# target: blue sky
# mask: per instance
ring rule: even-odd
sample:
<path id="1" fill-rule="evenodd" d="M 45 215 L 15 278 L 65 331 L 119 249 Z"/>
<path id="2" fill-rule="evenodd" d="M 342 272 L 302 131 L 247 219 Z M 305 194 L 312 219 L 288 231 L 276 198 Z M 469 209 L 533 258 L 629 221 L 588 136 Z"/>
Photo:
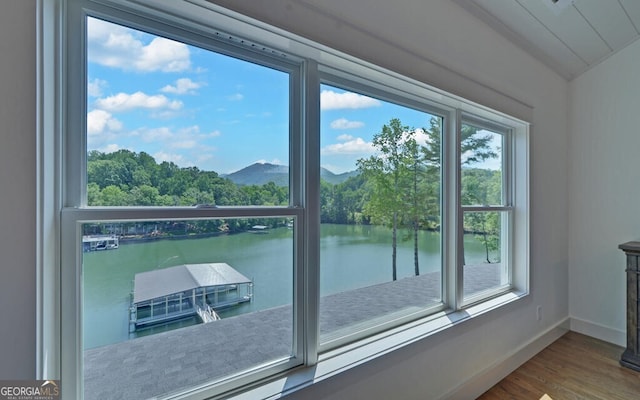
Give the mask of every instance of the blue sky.
<path id="1" fill-rule="evenodd" d="M 289 103 L 289 81 L 286 73 L 225 56 L 95 19 L 88 18 L 88 109 L 87 122 L 88 150 L 111 152 L 121 149 L 149 153 L 159 162 L 171 161 L 182 167 L 192 166 L 221 173 L 230 173 L 256 162 L 265 162 L 288 165 Z M 321 165 L 335 173 L 354 170 L 357 159 L 373 155 L 372 138 L 390 118 L 400 118 L 403 124 L 416 128 L 429 126 L 430 115 L 329 86 L 322 86 L 321 93 Z"/>

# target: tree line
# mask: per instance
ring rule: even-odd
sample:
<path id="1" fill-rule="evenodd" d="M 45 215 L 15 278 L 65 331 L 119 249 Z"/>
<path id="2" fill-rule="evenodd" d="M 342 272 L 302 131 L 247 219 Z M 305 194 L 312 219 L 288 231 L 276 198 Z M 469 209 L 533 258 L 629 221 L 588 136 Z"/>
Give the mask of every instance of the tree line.
<path id="1" fill-rule="evenodd" d="M 418 235 L 419 230 L 440 230 L 441 187 L 441 153 L 442 143 L 440 118 L 431 118 L 429 127 L 416 129 L 402 124 L 399 119 L 393 119 L 372 137 L 377 154 L 357 160 L 358 174 L 336 185 L 322 180 L 320 190 L 321 222 L 341 224 L 371 224 L 387 226 L 391 229 L 392 263 L 392 279 L 396 280 L 397 241 L 413 240 L 415 274 L 419 276 Z M 263 185 L 239 185 L 213 171 L 205 171 L 195 167 L 180 167 L 171 161 L 158 162 L 146 152 L 137 153 L 125 149 L 106 154 L 95 150 L 88 153 L 87 174 L 87 198 L 89 206 L 231 206 L 254 205 L 287 206 L 289 197 L 288 188 L 271 182 Z M 491 137 L 470 126 L 464 125 L 461 136 L 460 151 L 463 155 L 461 181 L 463 204 L 474 205 L 501 204 L 501 174 L 499 170 L 472 168 L 473 164 L 499 157 L 490 145 Z M 246 231 L 256 224 L 274 227 L 286 224 L 287 220 L 269 219 L 236 219 L 225 221 L 199 221 L 191 223 L 154 223 L 140 224 L 143 234 L 170 235 L 185 235 L 212 232 L 233 232 Z M 499 247 L 499 213 L 476 212 L 464 214 L 464 230 L 475 235 L 486 248 L 486 262 L 500 261 L 489 254 Z M 88 233 L 104 233 L 105 226 L 87 226 Z M 411 234 L 398 238 L 398 233 L 401 228 Z M 139 228 L 129 227 L 129 231 L 137 232 Z"/>
<path id="2" fill-rule="evenodd" d="M 216 172 L 200 170 L 196 167 L 178 167 L 175 163 L 164 161 L 158 164 L 153 157 L 144 152 L 137 153 L 127 150 L 121 150 L 111 153 L 102 153 L 98 151 L 92 151 L 88 153 L 87 174 L 88 186 L 87 190 L 88 206 L 174 206 L 217 205 L 221 206 L 236 205 L 286 205 L 288 201 L 288 189 L 270 182 L 264 185 L 253 185 L 239 186 L 230 180 L 220 176 Z"/>

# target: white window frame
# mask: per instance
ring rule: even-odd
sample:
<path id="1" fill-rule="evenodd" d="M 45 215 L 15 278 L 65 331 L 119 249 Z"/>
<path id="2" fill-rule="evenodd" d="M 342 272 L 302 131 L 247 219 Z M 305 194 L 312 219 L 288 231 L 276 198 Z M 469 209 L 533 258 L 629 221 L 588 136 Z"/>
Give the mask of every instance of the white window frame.
<path id="1" fill-rule="evenodd" d="M 202 0 L 159 0 L 149 3 L 139 0 L 38 0 L 38 114 L 39 188 L 38 235 L 38 377 L 61 378 L 64 395 L 79 399 L 82 393 L 81 292 L 81 224 L 86 221 L 107 220 L 176 219 L 267 216 L 289 216 L 301 222 L 295 236 L 294 353 L 291 359 L 249 371 L 213 384 L 187 390 L 176 398 L 208 398 L 223 393 L 260 398 L 288 393 L 378 356 L 411 343 L 527 295 L 529 288 L 529 123 L 504 114 L 232 12 Z M 221 27 L 227 34 L 257 43 L 298 63 L 301 71 L 293 80 L 299 81 L 300 90 L 290 97 L 298 111 L 292 113 L 291 130 L 300 129 L 301 135 L 291 135 L 290 207 L 171 208 L 134 208 L 87 207 L 84 183 L 85 142 L 71 142 L 63 133 L 75 129 L 84 130 L 82 114 L 86 115 L 86 79 L 70 79 L 86 74 L 84 62 L 74 67 L 68 60 L 71 54 L 85 57 L 84 30 L 83 16 L 84 12 L 135 28 L 172 36 L 205 48 Z M 415 101 L 445 118 L 443 126 L 442 214 L 443 222 L 443 304 L 438 310 L 430 310 L 396 324 L 358 334 L 338 344 L 321 348 L 318 344 L 320 215 L 319 210 L 319 87 L 323 78 L 330 84 L 334 78 L 346 79 L 354 87 L 368 87 L 409 103 Z M 511 215 L 509 222 L 511 279 L 509 287 L 478 300 L 463 299 L 461 290 L 460 233 L 461 219 L 458 141 L 460 123 L 469 117 L 508 130 L 511 141 L 507 168 L 510 174 L 506 183 L 511 199 L 504 207 Z M 228 51 L 247 56 L 231 42 Z M 75 37 L 68 29 L 80 34 Z"/>
<path id="2" fill-rule="evenodd" d="M 457 265 L 459 278 L 458 282 L 458 302 L 463 308 L 513 290 L 512 281 L 512 251 L 513 241 L 514 221 L 513 214 L 515 209 L 512 198 L 513 190 L 513 157 L 512 128 L 465 113 L 460 113 L 457 143 L 458 148 L 456 161 L 458 177 L 462 172 L 461 154 L 460 150 L 461 144 L 460 130 L 462 126 L 467 124 L 478 128 L 487 130 L 502 136 L 501 161 L 502 182 L 501 205 L 464 205 L 458 198 L 459 210 L 459 225 L 457 230 L 459 239 L 459 255 Z M 463 285 L 464 279 L 464 238 L 463 219 L 465 212 L 502 212 L 501 225 L 501 250 L 502 274 L 506 275 L 506 283 L 479 293 L 473 294 L 465 298 Z M 460 190 L 458 196 L 462 195 Z"/>
<path id="3" fill-rule="evenodd" d="M 219 32 L 184 31 L 178 26 L 166 25 L 140 15 L 132 14 L 104 5 L 82 0 L 70 0 L 66 18 L 66 48 L 80 55 L 78 62 L 67 64 L 65 84 L 66 112 L 64 135 L 62 174 L 65 184 L 62 191 L 61 234 L 61 292 L 65 294 L 61 309 L 63 348 L 62 371 L 83 370 L 82 343 L 82 251 L 77 245 L 81 240 L 83 223 L 100 221 L 181 220 L 208 218 L 239 218 L 282 217 L 295 219 L 293 274 L 293 345 L 291 357 L 253 368 L 249 371 L 216 381 L 217 389 L 222 392 L 309 362 L 305 356 L 311 353 L 305 349 L 304 331 L 299 321 L 303 321 L 303 308 L 299 305 L 309 303 L 302 298 L 307 295 L 303 288 L 304 245 L 306 220 L 301 172 L 306 169 L 302 152 L 303 137 L 301 99 L 303 95 L 302 69 L 304 65 L 301 59 L 286 57 L 269 49 L 252 50 L 252 44 Z M 220 206 L 215 208 L 181 207 L 91 207 L 87 206 L 86 179 L 86 42 L 85 44 L 87 17 L 98 18 L 154 34 L 160 34 L 185 43 L 285 71 L 290 75 L 290 139 L 290 191 L 289 207 L 243 206 Z M 83 381 L 77 373 L 64 380 L 63 390 L 80 398 L 83 391 Z M 213 36 L 211 40 L 206 39 L 205 35 Z"/>

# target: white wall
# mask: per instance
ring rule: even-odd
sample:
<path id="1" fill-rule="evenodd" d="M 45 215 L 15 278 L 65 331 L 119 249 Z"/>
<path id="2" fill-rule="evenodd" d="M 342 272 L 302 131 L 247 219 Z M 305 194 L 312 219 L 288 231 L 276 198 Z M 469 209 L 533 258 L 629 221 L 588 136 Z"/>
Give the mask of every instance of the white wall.
<path id="1" fill-rule="evenodd" d="M 31 379 L 35 377 L 36 310 L 35 249 L 36 173 L 36 117 L 35 110 L 36 102 L 35 1 L 3 1 L 0 5 L 0 307 L 0 379 Z"/>
<path id="2" fill-rule="evenodd" d="M 625 346 L 625 298 L 626 282 L 624 253 L 616 248 L 619 244 L 632 240 L 640 240 L 640 183 L 638 178 L 640 170 L 640 77 L 637 70 L 640 63 L 640 40 L 570 82 L 570 233 L 569 237 L 570 311 L 573 328 Z"/>
<path id="3" fill-rule="evenodd" d="M 531 192 L 531 270 L 532 294 L 528 298 L 327 380 L 295 394 L 292 398 L 394 398 L 413 399 L 435 398 L 450 392 L 492 363 L 505 357 L 568 316 L 567 276 L 567 106 L 568 86 L 565 81 L 449 0 L 429 0 L 429 14 L 418 13 L 414 6 L 420 1 L 351 0 L 328 0 L 311 7 L 300 1 L 264 0 L 219 1 L 266 21 L 386 67 L 487 104 L 509 108 L 509 104 L 491 97 L 482 87 L 489 87 L 533 108 Z M 0 206 L 2 268 L 0 287 L 0 379 L 33 377 L 35 373 L 35 262 L 34 248 L 35 224 L 35 83 L 34 0 L 0 3 L 0 94 L 0 184 L 2 188 Z M 535 321 L 536 305 L 543 306 L 543 321 Z"/>

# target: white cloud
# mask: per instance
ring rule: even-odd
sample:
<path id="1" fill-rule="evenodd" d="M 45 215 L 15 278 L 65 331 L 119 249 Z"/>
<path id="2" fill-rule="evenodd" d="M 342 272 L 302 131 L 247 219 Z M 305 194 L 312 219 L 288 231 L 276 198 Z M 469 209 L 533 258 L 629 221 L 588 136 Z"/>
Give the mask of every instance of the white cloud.
<path id="1" fill-rule="evenodd" d="M 239 93 L 235 93 L 235 94 L 228 96 L 227 99 L 231 101 L 239 101 L 243 100 L 244 96 L 243 95 Z"/>
<path id="2" fill-rule="evenodd" d="M 160 151 L 153 154 L 153 156 L 157 163 L 164 162 L 162 161 L 172 162 L 182 167 L 187 166 L 193 166 L 193 163 L 185 163 L 184 156 L 179 154 L 171 153 L 167 153 L 163 151 Z"/>
<path id="3" fill-rule="evenodd" d="M 201 154 L 197 155 L 196 160 L 197 160 L 197 164 L 200 165 L 205 162 L 210 160 L 213 159 L 213 155 L 209 153 L 205 153 L 207 154 Z"/>
<path id="4" fill-rule="evenodd" d="M 341 143 L 332 144 L 325 147 L 320 151 L 324 155 L 354 154 L 360 154 L 364 155 L 369 154 L 373 154 L 375 150 L 371 142 L 367 142 L 361 138 L 354 138 L 354 139 Z"/>
<path id="5" fill-rule="evenodd" d="M 176 100 L 171 101 L 165 95 L 148 95 L 139 91 L 133 94 L 119 93 L 113 96 L 99 99 L 95 102 L 96 106 L 101 109 L 113 112 L 120 112 L 129 111 L 138 108 L 157 110 L 160 109 L 178 110 L 182 108 L 183 103 Z"/>
<path id="6" fill-rule="evenodd" d="M 243 116 L 246 118 L 267 118 L 271 116 L 271 113 L 267 112 L 264 112 L 260 113 L 248 113 Z"/>
<path id="7" fill-rule="evenodd" d="M 198 144 L 199 143 L 195 140 L 183 140 L 185 141 L 181 141 L 170 143 L 170 147 L 178 149 L 188 149 L 195 148 Z"/>
<path id="8" fill-rule="evenodd" d="M 144 71 L 155 71 L 160 70 L 164 72 L 177 72 L 187 70 L 190 66 L 190 53 L 188 48 L 185 44 L 177 42 L 164 38 L 154 38 L 152 42 L 142 48 L 142 54 L 135 62 L 138 69 Z"/>
<path id="9" fill-rule="evenodd" d="M 88 96 L 93 97 L 98 97 L 102 96 L 102 89 L 106 87 L 107 87 L 108 83 L 104 80 L 98 79 L 97 78 L 87 84 L 87 92 Z"/>
<path id="10" fill-rule="evenodd" d="M 108 130 L 108 122 L 111 114 L 103 110 L 94 110 L 88 119 L 94 128 L 90 128 L 96 132 L 103 128 L 103 133 L 89 135 L 88 140 L 88 148 L 92 150 L 96 149 L 103 152 L 112 152 L 124 148 L 131 149 L 129 143 L 134 143 L 138 151 L 143 150 L 152 155 L 159 162 L 166 161 L 173 162 L 182 168 L 197 165 L 202 168 L 209 167 L 204 165 L 214 157 L 216 151 L 215 138 L 221 135 L 220 131 L 215 130 L 202 132 L 198 125 L 175 128 L 170 126 L 150 127 L 141 127 L 134 130 L 123 130 L 119 133 Z"/>
<path id="11" fill-rule="evenodd" d="M 158 127 L 160 128 L 146 129 L 141 129 L 134 132 L 133 133 L 134 136 L 141 136 L 142 140 L 146 142 L 153 142 L 168 141 L 173 140 L 175 136 L 171 129 L 167 127 Z"/>
<path id="12" fill-rule="evenodd" d="M 350 135 L 346 134 L 342 134 L 344 135 L 339 135 L 337 138 L 337 140 L 344 142 L 345 141 L 349 141 L 354 139 L 354 137 Z"/>
<path id="13" fill-rule="evenodd" d="M 203 86 L 205 84 L 193 82 L 190 78 L 182 78 L 175 81 L 175 86 L 167 85 L 161 89 L 162 92 L 176 94 L 180 95 L 185 94 L 196 94 L 196 90 Z"/>
<path id="14" fill-rule="evenodd" d="M 113 118 L 112 114 L 103 110 L 97 109 L 92 111 L 87 114 L 87 132 L 89 136 L 101 134 L 106 131 L 112 131 L 110 132 L 118 131 L 122 129 L 122 123 L 115 118 Z"/>
<path id="15" fill-rule="evenodd" d="M 329 90 L 323 90 L 321 93 L 321 110 L 350 109 L 360 109 L 381 106 L 381 102 L 375 99 L 354 93 L 350 92 L 343 93 L 339 93 Z"/>
<path id="16" fill-rule="evenodd" d="M 161 71 L 166 72 L 177 72 L 189 69 L 191 65 L 189 48 L 184 44 L 160 37 L 156 37 L 147 44 L 140 39 L 146 36 L 140 32 L 114 24 L 89 17 L 88 22 L 88 57 L 90 62 L 94 62 L 105 66 L 143 72 Z"/>
<path id="17" fill-rule="evenodd" d="M 143 142 L 151 143 L 164 144 L 165 147 L 175 149 L 186 149 L 197 148 L 201 150 L 205 150 L 211 148 L 206 145 L 208 139 L 215 138 L 222 134 L 218 131 L 214 131 L 207 133 L 202 133 L 199 126 L 195 125 L 175 130 L 169 127 L 145 128 L 141 128 L 131 132 L 130 135 L 139 137 Z"/>
<path id="18" fill-rule="evenodd" d="M 99 149 L 97 149 L 97 150 L 103 153 L 112 153 L 122 149 L 124 149 L 117 144 L 109 144 Z"/>
<path id="19" fill-rule="evenodd" d="M 363 122 L 359 121 L 350 121 L 344 118 L 340 118 L 340 119 L 335 120 L 330 123 L 330 127 L 333 129 L 343 130 L 350 129 L 355 129 L 363 127 L 365 125 Z"/>
<path id="20" fill-rule="evenodd" d="M 217 137 L 221 136 L 222 133 L 220 131 L 216 130 L 217 131 L 214 131 L 200 135 L 204 138 L 208 138 Z"/>
<path id="21" fill-rule="evenodd" d="M 281 160 L 277 158 L 275 158 L 271 160 L 262 159 L 254 161 L 254 165 L 255 163 L 260 164 L 268 164 L 279 165 L 283 165 Z"/>
<path id="22" fill-rule="evenodd" d="M 427 134 L 423 129 L 419 128 L 415 130 L 415 138 L 417 143 L 421 145 L 426 145 L 432 140 L 428 134 Z"/>

